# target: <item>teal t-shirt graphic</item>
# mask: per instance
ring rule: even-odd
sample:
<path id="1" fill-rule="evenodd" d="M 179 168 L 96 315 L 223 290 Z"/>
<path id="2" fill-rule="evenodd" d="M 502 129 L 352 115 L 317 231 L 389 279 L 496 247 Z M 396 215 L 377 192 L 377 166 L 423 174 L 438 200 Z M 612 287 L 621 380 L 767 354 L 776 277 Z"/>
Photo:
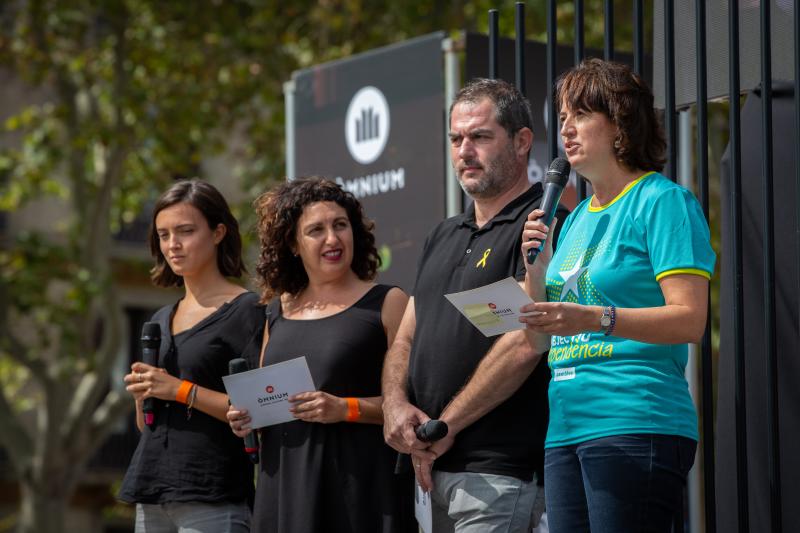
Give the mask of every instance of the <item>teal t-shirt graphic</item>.
<path id="1" fill-rule="evenodd" d="M 564 223 L 556 251 L 547 270 L 547 300 L 624 308 L 659 307 L 665 303 L 658 280 L 673 274 L 693 274 L 711 278 L 716 257 L 710 245 L 708 227 L 697 200 L 690 192 L 657 173 L 651 172 L 632 182 L 610 203 L 597 208 L 590 206 L 591 198 L 581 203 Z M 697 419 L 684 375 L 688 351 L 686 345 L 657 345 L 606 335 L 602 332 L 586 332 L 569 337 L 553 336 L 548 361 L 553 377 L 549 388 L 550 418 L 546 447 L 568 445 L 606 436 L 641 433 L 679 435 L 697 440 Z"/>

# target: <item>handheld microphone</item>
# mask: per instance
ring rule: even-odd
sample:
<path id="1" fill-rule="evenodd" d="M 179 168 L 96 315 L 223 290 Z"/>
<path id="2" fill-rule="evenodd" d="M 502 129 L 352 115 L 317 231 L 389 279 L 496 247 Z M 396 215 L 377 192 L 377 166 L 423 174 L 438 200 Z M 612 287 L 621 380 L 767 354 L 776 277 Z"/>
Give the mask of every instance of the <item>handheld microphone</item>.
<path id="1" fill-rule="evenodd" d="M 250 459 L 253 464 L 257 464 L 259 461 L 259 447 L 256 431 L 252 431 L 244 437 L 244 448 Z M 250 369 L 246 360 L 242 358 L 234 358 L 229 361 L 229 374 L 231 375 L 241 373 Z"/>
<path id="2" fill-rule="evenodd" d="M 563 191 L 568 181 L 571 168 L 569 161 L 563 158 L 557 157 L 552 162 L 546 174 L 544 182 L 544 191 L 540 207 L 545 212 L 544 216 L 540 219 L 545 225 L 550 226 L 556 212 Z M 535 259 L 544 247 L 545 243 L 543 241 L 540 247 L 529 249 L 527 253 L 527 260 L 528 264 L 533 264 Z"/>
<path id="3" fill-rule="evenodd" d="M 423 442 L 433 442 L 444 438 L 448 433 L 449 429 L 446 423 L 440 420 L 431 419 L 415 428 L 416 437 Z M 412 471 L 410 455 L 399 453 L 396 463 L 395 470 L 395 474 L 402 474 Z"/>
<path id="4" fill-rule="evenodd" d="M 440 420 L 430 420 L 416 427 L 415 430 L 416 435 L 419 440 L 425 442 L 433 442 L 444 438 L 448 433 L 448 427 L 446 423 Z"/>
<path id="5" fill-rule="evenodd" d="M 161 329 L 159 323 L 155 322 L 148 322 L 143 325 L 141 337 L 142 353 L 142 362 L 148 365 L 156 367 L 158 364 L 158 353 L 161 337 Z M 142 407 L 145 424 L 152 427 L 154 423 L 155 419 L 154 415 L 155 411 L 155 399 L 151 397 L 143 400 Z"/>

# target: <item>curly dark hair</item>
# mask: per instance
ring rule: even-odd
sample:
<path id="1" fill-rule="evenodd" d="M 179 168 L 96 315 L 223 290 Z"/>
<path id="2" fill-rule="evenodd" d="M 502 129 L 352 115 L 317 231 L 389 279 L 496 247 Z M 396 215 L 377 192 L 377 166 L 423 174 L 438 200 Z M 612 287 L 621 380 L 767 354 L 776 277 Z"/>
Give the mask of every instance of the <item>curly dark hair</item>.
<path id="1" fill-rule="evenodd" d="M 226 227 L 226 232 L 222 240 L 217 246 L 217 265 L 222 276 L 239 278 L 246 270 L 242 260 L 242 245 L 238 222 L 231 212 L 223 195 L 213 186 L 199 179 L 178 181 L 159 197 L 154 206 L 149 233 L 149 242 L 151 254 L 155 260 L 155 265 L 150 271 L 151 280 L 157 287 L 183 287 L 183 278 L 172 271 L 161 251 L 156 225 L 156 218 L 161 211 L 176 204 L 183 203 L 191 205 L 200 211 L 213 231 L 220 223 Z"/>
<path id="2" fill-rule="evenodd" d="M 618 160 L 629 170 L 650 170 L 661 171 L 666 160 L 664 156 L 666 145 L 662 129 L 655 115 L 653 94 L 643 79 L 624 64 L 593 58 L 585 60 L 562 75 L 557 82 L 555 95 L 557 108 L 564 106 L 572 110 L 604 113 L 615 126 L 617 133 L 613 148 Z"/>
<path id="3" fill-rule="evenodd" d="M 267 303 L 273 296 L 285 293 L 295 295 L 307 287 L 309 280 L 301 259 L 293 254 L 292 247 L 296 241 L 297 225 L 306 206 L 316 202 L 328 201 L 334 202 L 345 209 L 352 229 L 354 247 L 351 268 L 361 280 L 373 280 L 382 261 L 378 255 L 373 234 L 374 224 L 364 213 L 363 207 L 353 194 L 344 190 L 334 181 L 318 176 L 296 178 L 258 196 L 254 204 L 258 219 L 257 229 L 261 247 L 258 262 L 255 269 L 257 282 L 262 291 L 262 302 Z"/>

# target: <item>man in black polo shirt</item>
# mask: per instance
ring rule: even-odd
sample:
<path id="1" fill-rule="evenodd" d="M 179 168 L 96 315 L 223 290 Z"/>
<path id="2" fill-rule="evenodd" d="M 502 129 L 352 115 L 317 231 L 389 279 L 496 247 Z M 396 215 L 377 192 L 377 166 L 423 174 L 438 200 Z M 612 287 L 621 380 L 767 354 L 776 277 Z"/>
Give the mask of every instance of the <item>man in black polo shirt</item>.
<path id="1" fill-rule="evenodd" d="M 470 83 L 458 93 L 450 111 L 451 159 L 463 190 L 474 200 L 465 213 L 440 223 L 427 238 L 418 268 L 414 291 L 393 344 L 386 356 L 383 375 L 384 432 L 387 443 L 402 453 L 411 453 L 416 475 L 423 489 L 432 489 L 434 531 L 527 531 L 537 488 L 533 473 L 541 469 L 547 414 L 547 382 L 550 376 L 545 363 L 538 366 L 542 353 L 549 349 L 549 338 L 528 337 L 522 330 L 487 339 L 449 303 L 443 295 L 479 287 L 511 276 L 523 281 L 525 272 L 520 246 L 522 228 L 527 215 L 541 203 L 542 184 L 529 185 L 527 167 L 532 138 L 530 104 L 512 85 L 500 80 L 480 79 Z M 431 446 L 416 439 L 414 428 L 432 417 L 448 423 L 449 435 Z M 566 217 L 563 211 L 557 215 L 561 221 Z"/>

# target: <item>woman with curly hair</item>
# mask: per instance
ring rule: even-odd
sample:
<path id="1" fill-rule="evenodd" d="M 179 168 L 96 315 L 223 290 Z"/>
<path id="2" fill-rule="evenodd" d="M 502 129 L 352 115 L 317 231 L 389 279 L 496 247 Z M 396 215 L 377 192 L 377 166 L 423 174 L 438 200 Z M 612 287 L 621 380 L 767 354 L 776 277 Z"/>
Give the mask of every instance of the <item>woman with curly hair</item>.
<path id="1" fill-rule="evenodd" d="M 328 179 L 313 177 L 289 181 L 260 196 L 255 202 L 261 250 L 256 271 L 268 317 L 260 354 L 244 354 L 264 366 L 305 355 L 317 390 L 290 396 L 295 421 L 261 429 L 260 470 L 256 492 L 252 531 L 297 533 L 325 531 L 376 532 L 416 531 L 410 508 L 411 484 L 393 474 L 396 454 L 383 442 L 380 377 L 385 353 L 395 335 L 408 298 L 400 288 L 373 283 L 380 261 L 374 244 L 373 227 L 356 198 Z M 242 437 L 250 432 L 248 412 L 231 405 L 227 417 L 234 434 Z"/>

